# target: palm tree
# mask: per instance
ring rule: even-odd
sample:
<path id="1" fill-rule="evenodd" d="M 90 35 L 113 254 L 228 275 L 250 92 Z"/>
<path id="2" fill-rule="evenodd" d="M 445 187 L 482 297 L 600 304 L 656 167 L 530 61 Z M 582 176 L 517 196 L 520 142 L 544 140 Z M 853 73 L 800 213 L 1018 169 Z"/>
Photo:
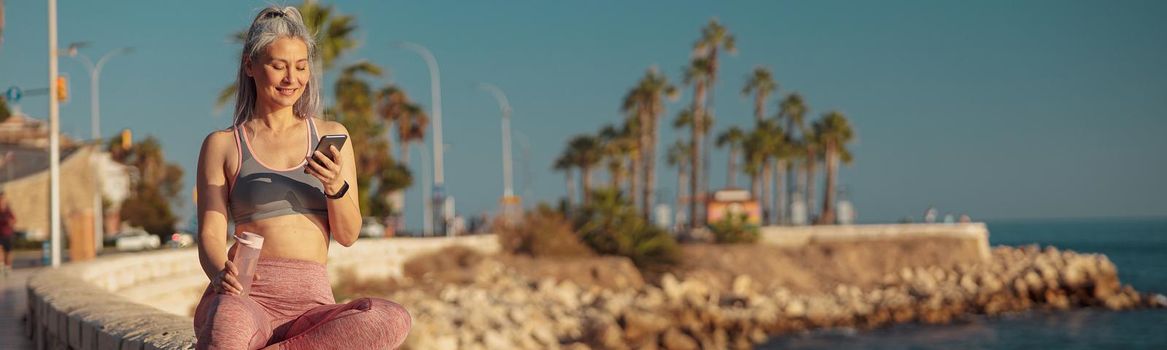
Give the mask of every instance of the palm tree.
<path id="1" fill-rule="evenodd" d="M 568 150 L 572 155 L 573 165 L 579 168 L 582 185 L 581 188 L 583 192 L 583 204 L 589 204 L 591 199 L 592 177 L 594 167 L 601 161 L 603 152 L 601 145 L 597 137 L 589 135 L 579 135 L 572 138 L 568 144 Z"/>
<path id="2" fill-rule="evenodd" d="M 736 167 L 736 161 L 738 157 L 740 147 L 745 138 L 745 134 L 741 129 L 736 126 L 732 126 L 717 136 L 716 145 L 719 147 L 729 146 L 730 150 L 730 154 L 728 158 L 727 179 L 727 188 L 736 188 L 736 180 L 737 176 Z"/>
<path id="3" fill-rule="evenodd" d="M 574 156 L 571 152 L 570 148 L 566 148 L 554 162 L 553 169 L 564 172 L 565 176 L 567 202 L 568 206 L 574 205 L 576 203 L 575 196 L 575 183 L 573 178 Z"/>
<path id="4" fill-rule="evenodd" d="M 765 120 L 756 126 L 750 136 L 755 157 L 760 158 L 762 178 L 763 207 L 765 215 L 765 221 L 769 224 L 774 223 L 776 212 L 774 205 L 772 184 L 775 175 L 773 171 L 775 162 L 782 160 L 787 152 L 787 144 L 785 134 L 781 127 L 772 121 Z"/>
<path id="5" fill-rule="evenodd" d="M 359 43 L 353 36 L 357 28 L 356 17 L 349 15 L 340 15 L 332 5 L 320 5 L 314 0 L 305 0 L 298 8 L 310 33 L 317 33 L 317 49 L 319 53 L 320 67 L 325 71 L 331 70 L 337 58 L 357 47 Z M 232 100 L 236 94 L 236 84 L 232 82 L 222 89 L 216 100 L 215 109 L 220 109 Z M 241 46 L 246 39 L 246 29 L 233 35 L 233 41 Z"/>
<path id="6" fill-rule="evenodd" d="M 408 169 L 410 157 L 409 149 L 412 143 L 423 142 L 429 119 L 423 108 L 410 100 L 405 91 L 394 85 L 389 85 L 380 89 L 375 95 L 376 107 L 376 113 L 382 121 L 396 131 L 399 146 L 396 158 L 401 167 Z M 405 187 L 401 187 L 391 192 L 384 193 L 395 206 L 399 217 L 404 217 L 406 206 L 403 191 Z"/>
<path id="7" fill-rule="evenodd" d="M 822 157 L 822 152 L 816 132 L 812 129 L 805 130 L 797 145 L 802 154 L 802 158 L 806 192 L 804 193 L 808 220 L 809 219 L 815 218 L 814 210 L 815 206 L 815 188 L 816 166 L 818 162 Z"/>
<path id="8" fill-rule="evenodd" d="M 754 113 L 756 122 L 761 122 L 765 115 L 765 102 L 768 98 L 769 94 L 777 90 L 778 86 L 772 77 L 772 74 L 768 68 L 759 65 L 747 78 L 747 82 L 742 91 L 743 95 L 747 96 L 754 93 Z"/>
<path id="9" fill-rule="evenodd" d="M 400 163 L 408 167 L 409 163 L 409 149 L 412 144 L 424 141 L 425 133 L 429 121 L 428 116 L 422 107 L 411 100 L 403 90 L 394 85 L 388 85 L 377 92 L 377 113 L 384 122 L 394 126 L 397 136 L 397 140 L 400 147 L 397 158 Z"/>
<path id="10" fill-rule="evenodd" d="M 786 138 L 791 141 L 796 140 L 794 132 L 797 130 L 805 131 L 804 118 L 807 108 L 800 94 L 796 92 L 792 92 L 785 97 L 780 103 L 777 119 L 786 121 Z M 788 209 L 788 204 L 794 199 L 792 194 L 788 195 L 791 191 L 789 186 L 778 185 L 779 195 L 779 210 L 784 216 Z M 785 176 L 779 175 L 779 179 L 789 179 L 794 182 L 795 174 L 795 165 L 793 160 L 780 162 L 785 164 Z M 799 187 L 804 187 L 806 183 L 805 179 L 801 178 L 802 175 L 796 175 L 800 178 L 797 182 Z M 778 165 L 780 169 L 776 169 L 776 171 L 781 171 L 782 165 Z M 797 157 L 799 155 L 791 154 L 791 156 Z M 805 189 L 799 188 L 803 190 L 806 194 Z"/>
<path id="11" fill-rule="evenodd" d="M 713 92 L 718 76 L 718 71 L 720 66 L 719 53 L 722 49 L 731 54 L 736 53 L 736 39 L 728 30 L 715 19 L 711 20 L 702 30 L 701 36 L 694 45 L 694 57 L 702 58 L 708 61 L 708 78 L 705 82 L 707 95 L 714 96 Z M 701 155 L 701 173 L 700 182 L 701 194 L 707 193 L 709 188 L 708 175 L 709 164 L 708 159 L 708 140 L 703 136 L 703 140 L 696 140 L 702 142 L 702 148 L 696 151 L 704 151 Z M 704 118 L 710 116 L 713 103 L 712 97 L 700 108 L 700 115 Z"/>
<path id="12" fill-rule="evenodd" d="M 750 178 L 751 198 L 757 201 L 761 200 L 762 196 L 762 183 L 761 179 L 762 173 L 762 168 L 765 167 L 765 151 L 761 135 L 756 135 L 758 132 L 756 127 L 747 134 L 743 143 L 743 151 L 744 171 Z"/>
<path id="13" fill-rule="evenodd" d="M 643 183 L 641 203 L 642 216 L 647 219 L 651 211 L 655 189 L 655 174 L 656 154 L 655 150 L 658 137 L 659 121 L 659 116 L 664 113 L 664 99 L 672 100 L 676 98 L 677 88 L 669 82 L 667 78 L 654 67 L 650 67 L 635 87 L 626 94 L 621 109 L 627 113 L 633 113 L 636 117 L 639 128 L 639 143 L 638 147 L 641 151 L 641 166 L 643 170 Z"/>
<path id="14" fill-rule="evenodd" d="M 835 196 L 837 181 L 838 164 L 841 159 L 845 163 L 850 163 L 851 159 L 850 153 L 845 146 L 853 139 L 853 131 L 847 119 L 841 112 L 831 111 L 826 114 L 818 121 L 813 126 L 819 142 L 823 146 L 825 151 L 826 177 L 824 193 L 824 201 L 821 215 L 818 221 L 819 224 L 833 224 L 835 220 Z"/>
<path id="15" fill-rule="evenodd" d="M 675 198 L 675 211 L 683 207 L 683 200 L 688 195 L 684 193 L 688 180 L 687 176 L 690 164 L 689 159 L 690 149 L 689 151 L 690 144 L 682 140 L 678 140 L 667 149 L 666 161 L 668 165 L 673 166 L 677 168 L 677 192 Z"/>
<path id="16" fill-rule="evenodd" d="M 693 105 L 689 108 L 690 118 L 694 121 L 690 124 L 691 158 L 691 176 L 690 193 L 694 198 L 690 203 L 690 227 L 697 227 L 699 222 L 698 213 L 698 203 L 703 201 L 703 190 L 700 186 L 703 178 L 701 170 L 703 162 L 702 151 L 703 142 L 706 131 L 711 122 L 705 107 L 707 95 L 707 89 L 713 73 L 710 60 L 702 58 L 693 59 L 684 72 L 684 83 L 693 86 Z"/>
<path id="17" fill-rule="evenodd" d="M 608 124 L 601 128 L 598 136 L 602 144 L 603 154 L 609 174 L 609 180 L 611 189 L 619 192 L 623 192 L 622 185 L 626 176 L 628 159 L 635 147 L 635 139 L 631 136 L 631 132 L 626 126 L 622 128 L 618 128 L 612 124 Z"/>

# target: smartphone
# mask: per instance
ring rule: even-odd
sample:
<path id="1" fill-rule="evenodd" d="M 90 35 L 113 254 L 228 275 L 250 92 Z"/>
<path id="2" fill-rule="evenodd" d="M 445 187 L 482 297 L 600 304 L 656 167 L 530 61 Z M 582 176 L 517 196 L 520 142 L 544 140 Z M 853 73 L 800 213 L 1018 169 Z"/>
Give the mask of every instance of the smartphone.
<path id="1" fill-rule="evenodd" d="M 329 154 L 328 150 L 330 146 L 335 146 L 338 151 L 344 147 L 342 146 L 346 143 L 348 136 L 343 134 L 335 134 L 333 135 L 324 135 L 320 140 L 314 152 L 319 151 L 326 156 L 330 155 Z"/>

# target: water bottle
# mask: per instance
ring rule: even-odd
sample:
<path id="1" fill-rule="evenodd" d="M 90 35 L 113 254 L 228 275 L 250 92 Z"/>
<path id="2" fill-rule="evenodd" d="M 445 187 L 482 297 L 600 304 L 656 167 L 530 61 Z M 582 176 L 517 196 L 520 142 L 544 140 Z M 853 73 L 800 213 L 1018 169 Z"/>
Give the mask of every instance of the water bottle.
<path id="1" fill-rule="evenodd" d="M 232 261 L 238 269 L 238 279 L 242 286 L 242 296 L 249 295 L 251 285 L 253 281 L 264 238 L 260 235 L 248 232 L 243 232 L 242 235 L 235 235 L 236 243 L 238 247 Z"/>

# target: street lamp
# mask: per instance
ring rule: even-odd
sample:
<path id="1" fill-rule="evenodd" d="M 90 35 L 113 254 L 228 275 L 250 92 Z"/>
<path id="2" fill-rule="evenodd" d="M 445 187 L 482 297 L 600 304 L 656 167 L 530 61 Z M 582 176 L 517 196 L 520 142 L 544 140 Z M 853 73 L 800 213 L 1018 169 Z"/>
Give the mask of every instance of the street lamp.
<path id="1" fill-rule="evenodd" d="M 503 212 L 503 217 L 507 220 L 511 220 L 518 211 L 516 210 L 519 203 L 519 198 L 514 196 L 513 189 L 511 142 L 510 131 L 510 117 L 512 110 L 505 94 L 501 89 L 494 85 L 487 83 L 479 83 L 478 87 L 483 90 L 492 93 L 498 102 L 502 116 L 502 154 L 504 185 L 504 192 L 502 200 Z"/>
<path id="2" fill-rule="evenodd" d="M 427 149 L 423 143 L 420 147 L 413 148 L 421 153 L 422 169 L 421 167 L 423 184 L 422 186 L 423 208 L 423 228 L 422 235 L 426 237 L 433 235 L 433 227 L 432 208 L 433 202 L 424 200 L 431 196 L 431 188 L 429 172 L 430 170 L 430 157 Z"/>
<path id="3" fill-rule="evenodd" d="M 425 47 L 415 43 L 407 42 L 397 42 L 396 47 L 413 51 L 421 56 L 425 61 L 429 70 L 431 82 L 431 92 L 434 135 L 433 141 L 434 159 L 433 167 L 434 171 L 434 181 L 432 185 L 434 190 L 432 201 L 435 206 L 442 207 L 445 203 L 443 160 L 443 148 L 441 103 L 440 84 L 440 73 L 437 61 L 431 52 Z M 446 214 L 432 217 L 440 231 L 445 231 Z M 432 206 L 429 210 L 433 210 Z"/>
<path id="4" fill-rule="evenodd" d="M 57 88 L 58 66 L 57 4 L 56 0 L 48 0 L 48 33 L 49 65 L 48 77 L 49 87 L 49 127 L 50 149 L 49 153 L 50 175 L 50 246 L 51 266 L 58 267 L 61 263 L 61 236 L 60 201 L 59 124 L 59 111 L 58 96 L 60 92 Z"/>
<path id="5" fill-rule="evenodd" d="M 68 55 L 82 63 L 88 71 L 90 78 L 91 112 L 91 137 L 94 143 L 100 147 L 101 141 L 99 91 L 99 79 L 102 68 L 109 59 L 118 54 L 128 54 L 134 50 L 130 47 L 124 47 L 110 51 L 101 57 L 95 64 L 86 55 L 79 53 L 78 49 L 88 46 L 88 42 L 76 42 L 69 45 L 67 51 Z M 101 251 L 104 234 L 104 210 L 102 201 L 101 175 L 93 176 L 95 190 L 93 199 L 94 215 L 93 223 L 94 227 L 95 247 L 97 251 Z"/>

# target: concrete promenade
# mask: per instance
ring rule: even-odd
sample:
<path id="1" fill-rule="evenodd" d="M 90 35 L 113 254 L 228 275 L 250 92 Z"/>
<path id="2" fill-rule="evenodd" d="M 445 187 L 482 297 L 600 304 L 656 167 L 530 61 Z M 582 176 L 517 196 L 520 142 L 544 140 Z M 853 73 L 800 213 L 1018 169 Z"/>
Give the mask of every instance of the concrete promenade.
<path id="1" fill-rule="evenodd" d="M 0 292 L 0 349 L 34 349 L 33 344 L 27 334 L 27 327 L 25 317 L 27 313 L 27 280 L 41 269 L 38 265 L 39 252 L 17 252 L 14 261 L 14 270 L 0 281 L 2 288 Z"/>

